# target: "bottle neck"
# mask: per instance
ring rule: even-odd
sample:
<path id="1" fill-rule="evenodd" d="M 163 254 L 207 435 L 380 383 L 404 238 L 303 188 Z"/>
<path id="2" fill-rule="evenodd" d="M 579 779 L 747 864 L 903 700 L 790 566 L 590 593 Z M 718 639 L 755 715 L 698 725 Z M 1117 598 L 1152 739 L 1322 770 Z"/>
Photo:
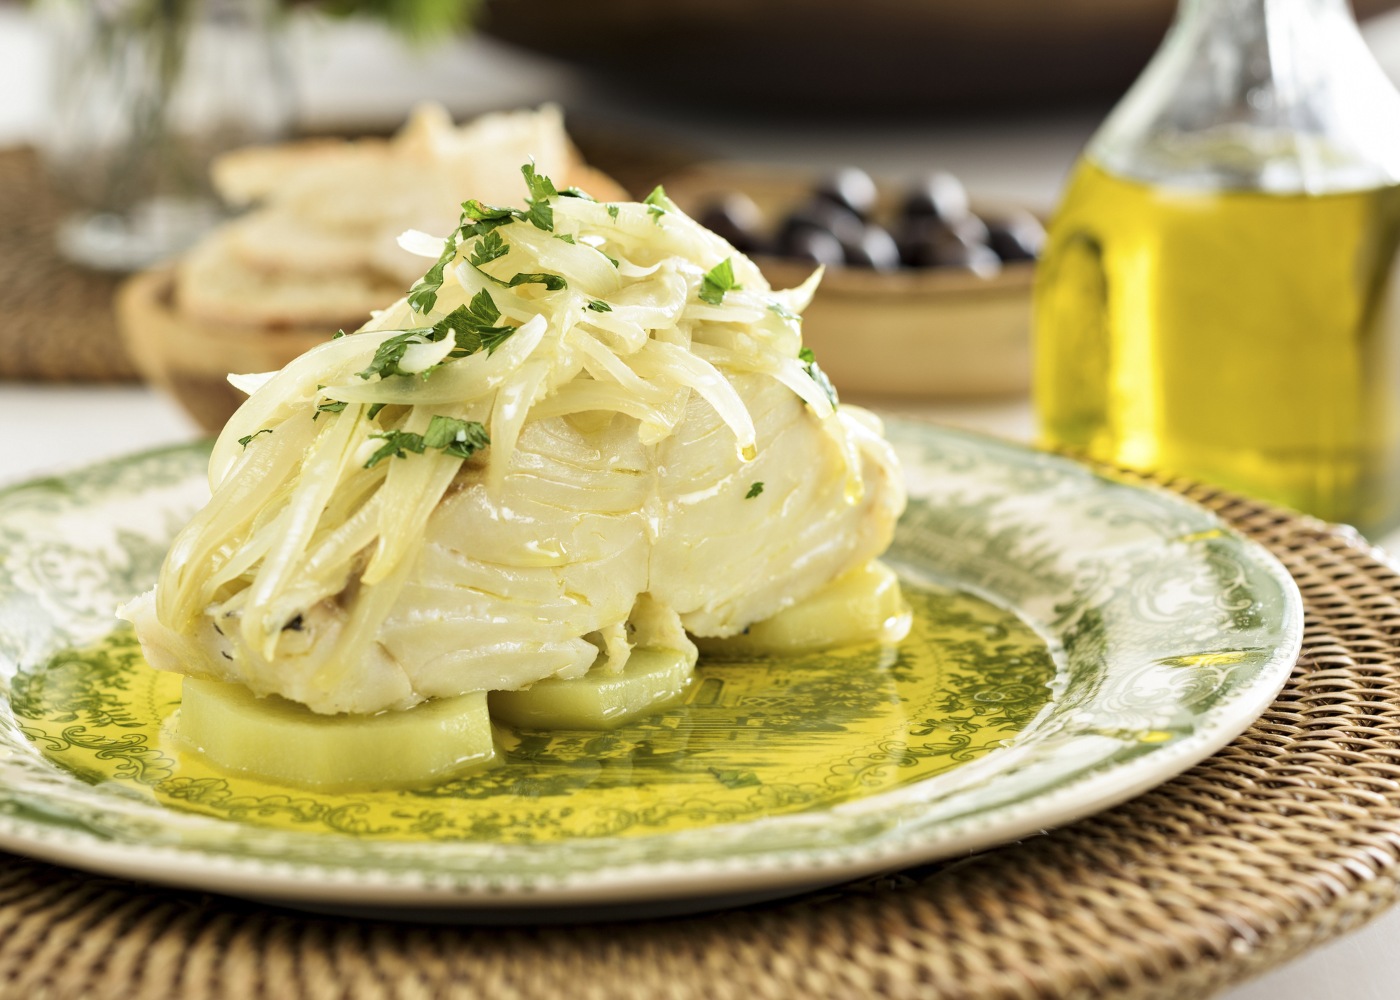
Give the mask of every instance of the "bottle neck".
<path id="1" fill-rule="evenodd" d="M 1340 190 L 1400 181 L 1400 102 L 1400 98 L 1368 50 L 1346 0 L 1181 0 L 1177 18 L 1154 59 L 1091 143 L 1089 155 L 1110 171 L 1133 177 L 1185 185 L 1299 192 Z"/>

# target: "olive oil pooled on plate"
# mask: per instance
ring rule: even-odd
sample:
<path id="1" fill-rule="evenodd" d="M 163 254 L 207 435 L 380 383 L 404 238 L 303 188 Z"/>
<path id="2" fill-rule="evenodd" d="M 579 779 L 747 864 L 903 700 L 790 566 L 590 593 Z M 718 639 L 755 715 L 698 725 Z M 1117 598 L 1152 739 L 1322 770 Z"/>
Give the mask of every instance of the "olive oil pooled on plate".
<path id="1" fill-rule="evenodd" d="M 1122 179 L 1087 159 L 1079 166 L 1053 224 L 1036 304 L 1037 396 L 1045 439 L 1118 464 L 1180 472 L 1335 520 L 1373 527 L 1389 525 L 1400 489 L 1400 449 L 1392 275 L 1400 232 L 1400 187 L 1315 195 L 1181 188 Z"/>
<path id="2" fill-rule="evenodd" d="M 222 770 L 177 738 L 171 719 L 180 706 L 181 676 L 150 669 L 130 628 L 122 627 L 94 646 L 62 652 L 40 667 L 16 676 L 10 701 L 21 729 L 52 762 L 91 783 L 114 782 L 136 796 L 179 810 L 267 827 L 388 839 L 464 840 L 522 844 L 602 836 L 642 836 L 827 808 L 929 779 L 994 752 L 1027 728 L 1050 700 L 1058 666 L 1041 636 L 1013 613 L 965 592 L 905 582 L 903 590 L 915 617 L 910 636 L 897 646 L 872 644 L 816 653 L 740 660 L 702 660 L 683 702 L 610 731 L 497 729 L 498 765 L 421 788 L 333 792 L 312 791 Z"/>

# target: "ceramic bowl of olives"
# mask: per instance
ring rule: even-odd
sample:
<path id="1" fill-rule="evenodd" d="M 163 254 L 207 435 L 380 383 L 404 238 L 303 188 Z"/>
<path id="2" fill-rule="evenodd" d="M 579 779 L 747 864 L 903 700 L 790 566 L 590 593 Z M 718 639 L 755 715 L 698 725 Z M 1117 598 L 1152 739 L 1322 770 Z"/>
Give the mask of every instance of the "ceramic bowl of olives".
<path id="1" fill-rule="evenodd" d="M 937 170 L 903 183 L 879 183 L 857 167 L 809 176 L 792 169 L 712 163 L 666 180 L 666 191 L 684 210 L 757 261 L 774 287 L 798 285 L 817 265 L 827 268 L 820 289 L 804 317 L 804 338 L 837 384 L 852 395 L 979 397 L 1022 393 L 1029 384 L 1029 307 L 1034 265 L 1045 238 L 1038 215 L 1021 206 L 974 203 L 957 177 Z"/>

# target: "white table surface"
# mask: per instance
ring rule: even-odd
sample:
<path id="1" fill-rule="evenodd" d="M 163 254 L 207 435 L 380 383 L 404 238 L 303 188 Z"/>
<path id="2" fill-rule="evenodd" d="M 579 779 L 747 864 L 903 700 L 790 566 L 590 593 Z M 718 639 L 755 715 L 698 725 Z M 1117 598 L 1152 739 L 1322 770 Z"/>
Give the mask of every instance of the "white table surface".
<path id="1" fill-rule="evenodd" d="M 371 25 L 335 25 L 300 17 L 291 34 L 304 123 L 315 126 L 397 120 L 417 99 L 440 99 L 457 114 L 553 100 L 597 118 L 679 136 L 721 155 L 825 167 L 855 162 L 885 176 L 907 176 L 932 166 L 950 169 L 962 176 L 976 195 L 1051 205 L 1066 170 L 1102 112 L 1087 111 L 900 125 L 884 124 L 790 133 L 763 123 L 736 123 L 662 108 L 622 105 L 563 68 L 477 39 L 426 51 L 408 51 Z M 0 382 L 0 425 L 7 441 L 0 453 L 0 485 L 138 450 L 195 439 L 199 431 L 175 404 L 151 390 L 137 387 L 45 386 Z M 1396 1000 L 1400 993 L 1400 910 L 1393 910 L 1367 927 L 1223 995 L 1223 1000 Z M 39 33 L 24 10 L 3 7 L 0 18 L 0 146 L 33 139 L 43 120 L 45 62 Z M 1023 440 L 1033 433 L 1029 406 L 1023 399 L 1004 402 L 921 408 L 945 422 Z M 1400 15 L 1369 24 L 1368 38 L 1392 76 L 1400 80 Z"/>

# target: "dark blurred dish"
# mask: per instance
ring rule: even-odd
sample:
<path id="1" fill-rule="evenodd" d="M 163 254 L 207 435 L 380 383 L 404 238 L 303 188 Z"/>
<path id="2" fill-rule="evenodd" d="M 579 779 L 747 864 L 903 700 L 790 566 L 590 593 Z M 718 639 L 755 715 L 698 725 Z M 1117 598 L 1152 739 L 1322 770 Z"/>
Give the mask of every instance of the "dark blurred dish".
<path id="1" fill-rule="evenodd" d="M 866 0 L 856 3 L 821 0 L 592 0 L 489 0 L 480 28 L 504 40 L 586 68 L 646 99 L 659 93 L 729 117 L 774 110 L 878 112 L 1000 103 L 1044 102 L 1118 94 L 1133 80 L 1160 40 L 1175 8 L 1175 0 L 1071 0 L 1059 3 L 1042 0 Z M 1366 17 L 1395 7 L 1398 0 L 1353 0 L 1358 16 Z"/>

